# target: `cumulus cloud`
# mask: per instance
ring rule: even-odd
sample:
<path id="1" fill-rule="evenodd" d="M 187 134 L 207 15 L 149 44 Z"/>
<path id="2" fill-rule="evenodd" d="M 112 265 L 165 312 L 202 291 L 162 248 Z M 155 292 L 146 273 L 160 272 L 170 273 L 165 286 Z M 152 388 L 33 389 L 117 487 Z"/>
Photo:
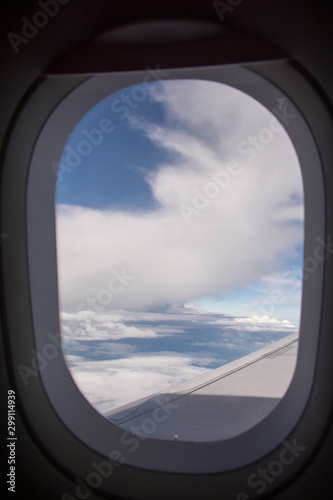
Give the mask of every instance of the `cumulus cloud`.
<path id="1" fill-rule="evenodd" d="M 152 328 L 142 328 L 131 325 L 125 325 L 121 320 L 121 316 L 114 314 L 97 314 L 93 311 L 88 310 L 75 313 L 61 312 L 62 331 L 64 338 L 80 340 L 87 340 L 91 339 L 98 340 L 104 339 L 113 340 L 117 340 L 125 338 L 153 338 L 159 336 Z"/>
<path id="2" fill-rule="evenodd" d="M 68 205 L 57 206 L 57 244 L 60 293 L 62 308 L 71 311 L 81 302 L 108 289 L 112 270 L 124 270 L 135 278 L 121 292 L 110 295 L 110 309 L 120 308 L 142 310 L 168 305 L 177 306 L 206 294 L 242 287 L 261 279 L 267 273 L 280 269 L 286 259 L 297 256 L 296 249 L 303 239 L 303 226 L 294 222 L 302 221 L 302 182 L 297 158 L 291 142 L 284 131 L 276 132 L 272 141 L 257 153 L 255 161 L 247 162 L 248 158 L 237 151 L 239 144 L 268 124 L 272 116 L 265 108 L 241 92 L 212 82 L 193 82 L 189 85 L 178 81 L 162 83 L 154 89 L 151 98 L 163 104 L 166 118 L 160 123 L 141 121 L 139 116 L 130 117 L 129 128 L 137 129 L 155 144 L 161 152 L 174 154 L 171 159 L 158 161 L 155 169 L 146 174 L 146 181 L 159 204 L 157 209 L 148 211 L 100 210 Z M 226 186 L 211 187 L 215 174 L 225 170 L 227 163 L 234 160 L 239 164 L 237 175 L 231 175 Z M 186 222 L 182 213 L 183 206 L 195 209 Z M 203 201 L 204 194 L 213 193 L 212 189 L 218 190 L 216 195 Z"/>
<path id="3" fill-rule="evenodd" d="M 74 381 L 85 397 L 97 410 L 103 413 L 150 395 L 160 392 L 207 372 L 207 368 L 199 365 L 208 360 L 202 360 L 180 355 L 159 353 L 158 355 L 138 356 L 126 359 L 95 361 L 87 361 L 86 359 L 74 356 L 70 356 L 68 360 L 71 366 L 71 371 Z M 196 360 L 199 366 L 192 366 Z"/>
<path id="4" fill-rule="evenodd" d="M 255 315 L 250 318 L 234 318 L 235 325 L 230 327 L 237 330 L 240 328 L 246 331 L 268 331 L 266 330 L 292 333 L 296 333 L 298 329 L 288 320 L 279 320 L 276 318 L 271 318 L 267 315 L 261 316 Z"/>

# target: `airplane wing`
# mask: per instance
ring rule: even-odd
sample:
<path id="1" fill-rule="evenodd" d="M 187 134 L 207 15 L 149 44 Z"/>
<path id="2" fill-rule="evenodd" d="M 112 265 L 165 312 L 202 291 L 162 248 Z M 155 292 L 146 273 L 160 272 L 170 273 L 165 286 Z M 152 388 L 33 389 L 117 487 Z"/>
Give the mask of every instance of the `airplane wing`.
<path id="1" fill-rule="evenodd" d="M 103 414 L 107 419 L 125 429 L 136 434 L 157 439 L 189 441 L 210 441 L 230 438 L 242 433 L 254 426 L 269 414 L 278 404 L 284 395 L 291 381 L 296 364 L 298 344 L 298 334 L 292 334 L 277 342 L 175 387 L 169 389 L 165 392 L 144 398 Z"/>

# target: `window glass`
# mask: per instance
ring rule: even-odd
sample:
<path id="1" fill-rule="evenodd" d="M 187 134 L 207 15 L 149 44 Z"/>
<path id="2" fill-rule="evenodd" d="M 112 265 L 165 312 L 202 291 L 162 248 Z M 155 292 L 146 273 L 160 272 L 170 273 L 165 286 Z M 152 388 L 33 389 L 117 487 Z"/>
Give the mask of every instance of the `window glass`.
<path id="1" fill-rule="evenodd" d="M 304 208 L 301 170 L 292 142 L 274 114 L 244 92 L 220 83 L 202 80 L 161 80 L 127 87 L 103 99 L 82 118 L 70 135 L 60 160 L 56 191 L 56 233 L 61 327 L 65 357 L 74 380 L 86 399 L 101 413 L 109 412 L 197 377 L 290 335 L 298 333 L 302 287 Z"/>

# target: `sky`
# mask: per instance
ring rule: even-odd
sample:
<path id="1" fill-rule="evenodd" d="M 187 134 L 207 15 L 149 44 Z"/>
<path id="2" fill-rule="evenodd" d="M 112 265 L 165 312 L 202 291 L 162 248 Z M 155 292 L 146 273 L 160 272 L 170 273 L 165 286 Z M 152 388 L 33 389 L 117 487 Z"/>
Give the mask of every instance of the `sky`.
<path id="1" fill-rule="evenodd" d="M 141 84 L 123 89 L 102 100 L 83 117 L 71 134 L 61 157 L 56 192 L 56 225 L 60 315 L 65 356 L 74 379 L 83 394 L 96 409 L 103 412 L 178 384 L 247 354 L 298 330 L 300 313 L 304 218 L 302 177 L 296 153 L 287 134 L 270 112 L 255 100 L 241 91 L 220 83 L 202 80 L 166 80 Z"/>

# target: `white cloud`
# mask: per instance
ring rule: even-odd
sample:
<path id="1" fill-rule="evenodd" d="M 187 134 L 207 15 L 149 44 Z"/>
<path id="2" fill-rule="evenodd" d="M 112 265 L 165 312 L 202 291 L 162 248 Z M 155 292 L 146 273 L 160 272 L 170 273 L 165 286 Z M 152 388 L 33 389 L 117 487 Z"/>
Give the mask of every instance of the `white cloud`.
<path id="1" fill-rule="evenodd" d="M 246 134 L 257 132 L 263 126 L 262 121 L 264 114 L 267 118 L 267 112 L 263 106 L 243 92 L 226 85 L 214 82 L 202 81 L 186 81 L 180 82 L 175 80 L 160 82 L 159 86 L 154 86 L 149 94 L 152 99 L 163 104 L 167 123 L 177 129 L 180 123 L 185 125 L 187 129 L 197 137 L 202 138 L 215 148 L 220 154 L 228 152 L 234 156 L 237 146 Z"/>
<path id="2" fill-rule="evenodd" d="M 273 220 L 288 221 L 301 221 L 301 223 L 304 219 L 304 208 L 303 204 L 297 204 L 299 205 L 291 206 L 284 206 L 280 208 L 277 208 L 274 214 L 273 215 Z"/>
<path id="3" fill-rule="evenodd" d="M 211 295 L 251 286 L 261 280 L 263 295 L 282 287 L 287 304 L 300 298 L 295 276 L 281 273 L 289 259 L 297 256 L 296 247 L 302 243 L 302 180 L 297 158 L 288 136 L 283 132 L 276 132 L 272 141 L 257 153 L 253 162 L 239 152 L 239 145 L 269 125 L 271 116 L 265 108 L 241 92 L 213 83 L 204 82 L 185 84 L 172 80 L 155 86 L 150 98 L 164 104 L 165 122 L 157 124 L 141 122 L 138 114 L 129 121 L 130 127 L 138 129 L 160 149 L 168 153 L 168 161 L 161 161 L 153 172 L 145 174 L 153 196 L 159 204 L 157 209 L 143 213 L 115 210 L 101 210 L 65 205 L 57 206 L 57 251 L 62 328 L 67 360 L 76 383 L 91 404 L 103 412 L 179 384 L 207 371 L 207 366 L 216 359 L 197 355 L 166 352 L 139 354 L 136 346 L 117 342 L 126 339 L 156 339 L 160 337 L 186 335 L 190 324 L 221 326 L 221 341 L 208 339 L 191 344 L 214 349 L 221 346 L 241 351 L 251 345 L 260 347 L 281 332 L 292 333 L 298 329 L 289 321 L 267 315 L 253 315 L 249 318 L 222 317 L 190 306 L 183 310 L 178 308 L 207 294 Z M 207 191 L 213 175 L 222 170 L 235 159 L 241 168 L 207 205 L 185 223 L 180 210 L 183 204 L 193 205 L 193 196 Z M 100 340 L 94 351 L 96 358 L 100 354 L 117 356 L 121 359 L 88 360 L 88 348 L 83 341 Z M 132 277 L 125 282 L 114 282 L 115 272 Z"/>
<path id="4" fill-rule="evenodd" d="M 136 356 L 126 359 L 122 359 L 102 361 L 90 361 L 74 356 L 69 356 L 72 376 L 77 386 L 88 401 L 99 411 L 103 413 L 150 395 L 160 392 L 207 372 L 207 368 L 192 365 L 193 361 L 201 362 L 194 358 L 179 355 L 175 356 L 173 352 L 166 356 L 162 353 L 158 355 L 142 356 Z"/>
<path id="5" fill-rule="evenodd" d="M 265 332 L 269 331 L 273 332 L 276 331 L 281 332 L 296 333 L 299 329 L 288 320 L 279 320 L 276 318 L 272 318 L 267 315 L 262 316 L 254 315 L 249 318 L 233 318 L 232 324 L 228 323 L 229 328 L 235 330 L 239 331 L 240 330 L 245 331 L 256 332 L 261 331 Z M 219 324 L 225 324 L 224 320 L 218 320 L 213 323 Z"/>
<path id="6" fill-rule="evenodd" d="M 64 339 L 89 340 L 89 339 L 98 340 L 115 340 L 127 338 L 153 338 L 159 335 L 151 328 L 141 328 L 130 325 L 125 325 L 121 320 L 121 316 L 112 313 L 102 314 L 87 310 L 74 313 L 61 312 L 62 332 Z"/>
<path id="7" fill-rule="evenodd" d="M 57 210 L 57 250 L 61 308 L 73 312 L 81 302 L 86 306 L 90 298 L 99 298 L 107 288 L 114 270 L 124 269 L 135 278 L 119 293 L 114 293 L 104 310 L 112 309 L 145 310 L 167 305 L 178 306 L 207 294 L 244 287 L 281 268 L 285 260 L 296 255 L 296 247 L 302 242 L 303 234 L 301 226 L 293 224 L 293 220 L 301 218 L 301 209 L 295 208 L 293 200 L 302 196 L 301 174 L 295 152 L 285 132 L 276 132 L 273 140 L 258 152 L 256 160 L 249 163 L 238 151 L 239 144 L 269 124 L 271 116 L 264 107 L 241 92 L 219 84 L 210 82 L 193 82 L 188 85 L 183 82 L 171 81 L 155 86 L 151 97 L 163 104 L 166 118 L 164 123 L 142 123 L 137 115 L 128 122 L 138 128 L 162 150 L 175 153 L 172 161 L 156 164 L 156 170 L 146 176 L 153 195 L 159 202 L 159 208 L 154 211 L 139 213 L 111 210 L 100 211 L 82 207 L 59 206 Z M 225 168 L 230 160 L 238 160 L 242 169 L 238 176 L 231 176 L 229 184 L 196 215 L 192 215 L 189 224 L 185 224 L 179 208 L 185 204 L 192 205 L 196 190 L 203 192 L 212 181 L 211 175 Z"/>

